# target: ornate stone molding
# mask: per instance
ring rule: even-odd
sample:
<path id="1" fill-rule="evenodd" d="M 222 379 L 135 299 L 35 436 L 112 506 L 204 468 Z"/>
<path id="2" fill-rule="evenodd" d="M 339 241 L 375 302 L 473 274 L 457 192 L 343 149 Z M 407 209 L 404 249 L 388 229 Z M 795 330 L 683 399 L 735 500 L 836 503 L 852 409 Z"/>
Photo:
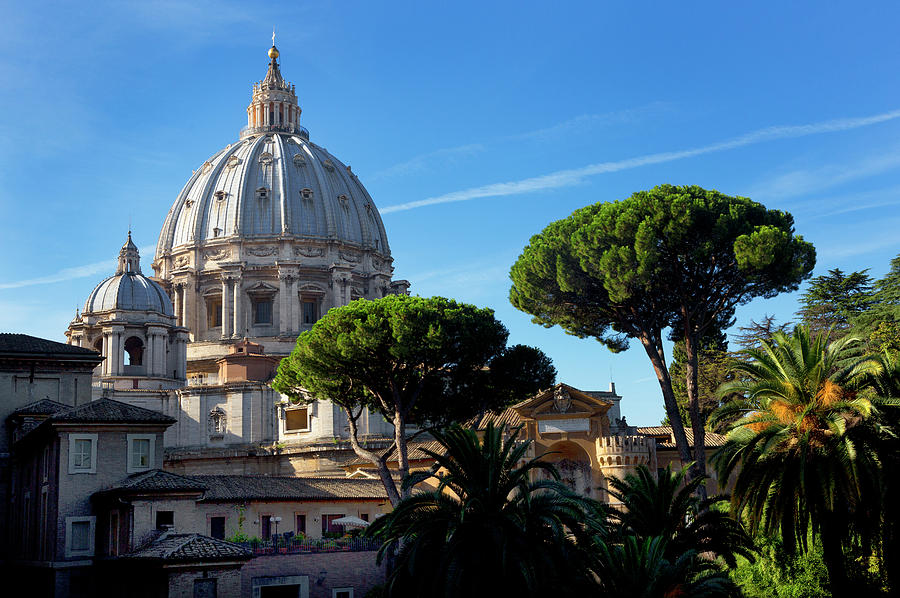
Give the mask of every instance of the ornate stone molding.
<path id="1" fill-rule="evenodd" d="M 210 249 L 204 252 L 204 257 L 211 260 L 220 261 L 228 258 L 232 254 L 228 248 L 216 248 L 214 249 Z"/>
<path id="2" fill-rule="evenodd" d="M 292 249 L 295 256 L 313 257 L 319 257 L 325 255 L 325 249 L 320 247 L 310 247 L 296 246 Z"/>
<path id="3" fill-rule="evenodd" d="M 263 257 L 272 255 L 277 252 L 277 247 L 269 245 L 262 246 L 251 246 L 247 247 L 247 252 L 255 256 Z"/>

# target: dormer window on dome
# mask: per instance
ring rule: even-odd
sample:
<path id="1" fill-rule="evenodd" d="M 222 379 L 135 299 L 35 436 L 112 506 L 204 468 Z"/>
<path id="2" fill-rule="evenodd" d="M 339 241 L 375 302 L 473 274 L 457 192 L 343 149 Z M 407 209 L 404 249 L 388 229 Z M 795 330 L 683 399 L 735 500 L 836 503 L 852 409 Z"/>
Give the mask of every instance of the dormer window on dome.
<path id="1" fill-rule="evenodd" d="M 215 192 L 214 196 L 217 201 L 224 201 L 226 194 L 225 192 L 220 190 L 220 191 Z"/>

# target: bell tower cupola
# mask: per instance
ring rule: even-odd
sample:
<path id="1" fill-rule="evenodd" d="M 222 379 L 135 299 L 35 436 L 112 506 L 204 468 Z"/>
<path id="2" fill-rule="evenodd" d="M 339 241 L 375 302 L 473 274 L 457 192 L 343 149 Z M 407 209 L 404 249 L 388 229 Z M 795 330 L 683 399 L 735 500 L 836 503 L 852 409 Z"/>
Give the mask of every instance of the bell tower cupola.
<path id="1" fill-rule="evenodd" d="M 241 132 L 241 138 L 251 137 L 262 133 L 275 132 L 298 134 L 308 139 L 308 132 L 298 124 L 301 112 L 293 84 L 284 80 L 280 70 L 278 60 L 280 53 L 275 44 L 275 35 L 273 30 L 273 46 L 267 51 L 270 60 L 265 78 L 253 85 L 251 102 L 247 109 L 247 125 Z"/>

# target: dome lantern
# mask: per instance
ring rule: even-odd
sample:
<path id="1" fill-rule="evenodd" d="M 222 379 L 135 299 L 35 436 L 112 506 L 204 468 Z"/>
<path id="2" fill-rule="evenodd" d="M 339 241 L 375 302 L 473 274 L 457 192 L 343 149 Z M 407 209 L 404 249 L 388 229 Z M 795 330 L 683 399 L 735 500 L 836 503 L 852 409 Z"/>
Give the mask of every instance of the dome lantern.
<path id="1" fill-rule="evenodd" d="M 120 251 L 117 266 L 116 275 L 127 274 L 141 274 L 140 262 L 140 258 L 138 249 L 131 239 L 131 232 L 129 229 L 127 240 Z"/>
<path id="2" fill-rule="evenodd" d="M 270 59 L 265 77 L 253 85 L 251 102 L 247 109 L 247 124 L 241 131 L 240 138 L 245 138 L 262 133 L 275 132 L 298 134 L 308 140 L 308 132 L 298 124 L 302 110 L 298 103 L 294 85 L 284 80 L 278 62 L 280 52 L 274 44 L 274 32 L 273 43 L 267 54 Z"/>

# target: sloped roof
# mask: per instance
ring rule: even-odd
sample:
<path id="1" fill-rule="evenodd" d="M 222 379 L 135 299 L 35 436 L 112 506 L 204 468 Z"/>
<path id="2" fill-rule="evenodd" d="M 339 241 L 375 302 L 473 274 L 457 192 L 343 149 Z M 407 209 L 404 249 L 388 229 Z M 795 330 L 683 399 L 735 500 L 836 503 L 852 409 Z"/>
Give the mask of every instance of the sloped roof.
<path id="1" fill-rule="evenodd" d="M 174 562 L 214 561 L 246 559 L 253 557 L 250 549 L 233 543 L 199 534 L 171 534 L 162 536 L 157 540 L 143 548 L 120 557 L 124 559 L 147 559 Z"/>
<path id="2" fill-rule="evenodd" d="M 185 491 L 206 491 L 207 485 L 192 478 L 157 469 L 131 475 L 118 485 L 114 490 L 121 491 L 150 492 Z"/>
<path id="3" fill-rule="evenodd" d="M 267 501 L 301 500 L 314 501 L 341 500 L 387 500 L 387 495 L 381 480 L 352 478 L 307 478 L 245 475 L 200 475 L 191 477 L 192 480 L 206 485 L 207 490 L 202 500 L 206 502 L 226 502 L 246 500 Z"/>
<path id="4" fill-rule="evenodd" d="M 14 411 L 10 417 L 16 415 L 52 415 L 70 409 L 70 406 L 48 399 L 41 399 L 41 400 L 30 403 Z"/>
<path id="5" fill-rule="evenodd" d="M 73 357 L 100 360 L 100 354 L 93 350 L 24 334 L 12 333 L 0 333 L 0 354 L 27 355 L 63 355 L 69 358 Z"/>
<path id="6" fill-rule="evenodd" d="M 111 423 L 149 423 L 174 424 L 177 420 L 160 412 L 131 405 L 107 398 L 101 398 L 56 414 L 50 416 L 49 421 L 56 422 Z"/>
<path id="7" fill-rule="evenodd" d="M 657 446 L 663 448 L 676 448 L 671 426 L 654 426 L 650 427 L 638 427 L 637 430 L 639 434 L 658 437 L 665 436 L 666 438 L 658 442 Z M 708 431 L 704 435 L 704 443 L 705 447 L 717 448 L 723 446 L 727 439 L 724 435 Z M 693 447 L 694 443 L 694 436 L 691 427 L 685 427 L 685 432 L 689 446 Z"/>

